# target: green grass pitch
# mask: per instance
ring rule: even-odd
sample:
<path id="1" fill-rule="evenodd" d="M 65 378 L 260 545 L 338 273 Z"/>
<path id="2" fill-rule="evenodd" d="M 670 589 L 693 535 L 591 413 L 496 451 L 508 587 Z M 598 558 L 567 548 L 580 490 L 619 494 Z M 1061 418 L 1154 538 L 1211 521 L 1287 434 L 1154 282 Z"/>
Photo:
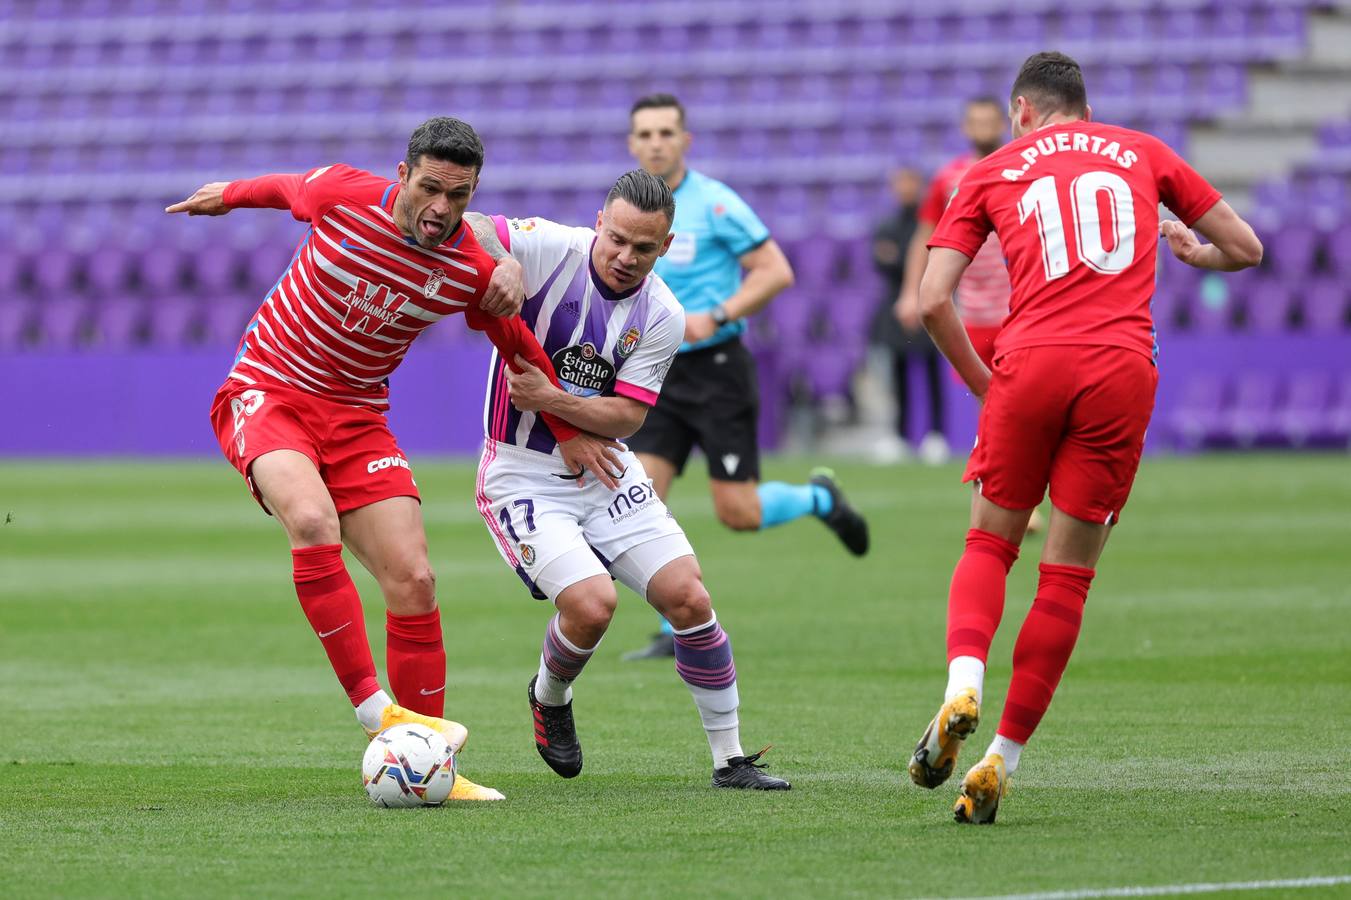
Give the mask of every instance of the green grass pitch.
<path id="1" fill-rule="evenodd" d="M 707 749 L 692 702 L 668 663 L 626 664 L 617 659 L 654 629 L 654 614 L 625 591 L 613 628 L 577 686 L 576 712 L 587 768 L 575 781 L 558 780 L 535 754 L 525 694 L 548 613 L 500 562 L 473 505 L 471 465 L 418 463 L 450 659 L 448 710 L 473 731 L 461 768 L 509 795 L 506 803 L 399 812 L 371 808 L 360 787 L 361 733 L 291 592 L 286 542 L 224 463 L 0 463 L 0 551 L 0 894 L 7 896 L 370 896 L 423 892 L 449 896 L 947 896 L 1351 875 L 1351 463 L 1344 457 L 1253 457 L 1148 460 L 1094 585 L 1077 654 L 993 828 L 960 828 L 949 820 L 955 784 L 926 793 L 904 778 L 907 755 L 942 696 L 945 587 L 962 544 L 967 496 L 955 469 L 837 467 L 846 488 L 872 519 L 873 555 L 854 561 L 812 520 L 753 536 L 727 533 L 714 522 L 701 472 L 680 483 L 672 504 L 699 552 L 715 605 L 736 647 L 746 750 L 772 742 L 771 770 L 794 781 L 791 794 L 745 795 L 710 790 Z M 964 771 L 992 734 L 1009 674 L 1012 638 L 1032 598 L 1038 542 L 1030 540 L 1011 578 L 1005 626 L 993 650 L 984 723 L 959 764 Z M 370 634 L 383 659 L 383 611 L 371 579 L 360 573 Z M 802 480 L 807 464 L 787 459 L 771 462 L 766 476 Z"/>

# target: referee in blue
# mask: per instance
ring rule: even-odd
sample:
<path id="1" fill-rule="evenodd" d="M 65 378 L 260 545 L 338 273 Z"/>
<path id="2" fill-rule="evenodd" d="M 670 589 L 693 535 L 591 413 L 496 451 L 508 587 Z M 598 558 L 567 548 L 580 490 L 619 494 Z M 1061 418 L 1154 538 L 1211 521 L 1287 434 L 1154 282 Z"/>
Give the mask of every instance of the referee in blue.
<path id="1" fill-rule="evenodd" d="M 760 219 L 730 187 L 686 166 L 685 157 L 691 142 L 682 104 L 671 94 L 653 94 L 638 99 L 631 109 L 628 148 L 643 169 L 664 179 L 675 196 L 674 240 L 654 268 L 686 310 L 685 341 L 641 430 L 625 442 L 638 455 L 663 501 L 697 444 L 707 459 L 714 510 L 721 523 L 735 531 L 758 531 L 811 515 L 823 522 L 855 556 L 868 550 L 868 524 L 847 502 L 828 469 L 814 469 L 808 483 L 761 482 L 757 426 L 759 399 L 754 359 L 741 341 L 746 318 L 761 310 L 795 280 L 789 262 Z M 674 635 L 665 621 L 649 647 L 625 655 L 626 660 L 662 657 L 674 654 Z"/>

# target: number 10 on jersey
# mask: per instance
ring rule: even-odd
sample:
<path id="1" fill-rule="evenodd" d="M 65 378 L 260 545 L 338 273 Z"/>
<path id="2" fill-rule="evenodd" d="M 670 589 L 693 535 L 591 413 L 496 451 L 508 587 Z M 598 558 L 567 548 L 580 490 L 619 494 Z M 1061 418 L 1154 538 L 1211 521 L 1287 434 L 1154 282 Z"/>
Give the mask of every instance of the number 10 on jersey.
<path id="1" fill-rule="evenodd" d="M 1091 171 L 1075 177 L 1069 186 L 1069 197 L 1073 218 L 1075 252 L 1079 260 L 1095 272 L 1106 275 L 1120 274 L 1131 265 L 1135 256 L 1135 221 L 1133 196 L 1127 182 L 1117 174 L 1106 171 Z M 1034 181 L 1023 195 L 1018 206 L 1021 224 L 1034 216 L 1041 242 L 1043 263 L 1048 282 L 1069 274 L 1070 260 L 1056 177 L 1048 175 Z M 1102 213 L 1104 205 L 1110 219 L 1104 219 Z M 1100 198 L 1106 194 L 1106 204 L 1100 204 Z"/>

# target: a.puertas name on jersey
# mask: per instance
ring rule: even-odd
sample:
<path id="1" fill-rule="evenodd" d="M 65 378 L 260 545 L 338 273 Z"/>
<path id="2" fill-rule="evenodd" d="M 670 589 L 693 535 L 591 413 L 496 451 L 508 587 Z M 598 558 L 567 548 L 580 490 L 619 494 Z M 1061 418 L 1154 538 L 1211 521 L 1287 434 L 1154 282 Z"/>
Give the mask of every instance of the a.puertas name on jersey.
<path id="1" fill-rule="evenodd" d="M 1124 169 L 1130 169 L 1138 160 L 1138 154 L 1129 148 L 1123 151 L 1120 143 L 1098 135 L 1090 135 L 1080 132 L 1060 132 L 1039 139 L 1019 152 L 1025 163 L 1020 169 L 1006 169 L 1001 172 L 1002 177 L 1010 181 L 1019 181 L 1041 158 L 1064 152 L 1088 153 L 1110 159 Z"/>
<path id="2" fill-rule="evenodd" d="M 591 396 L 601 393 L 615 376 L 616 370 L 610 363 L 597 353 L 595 345 L 588 341 L 580 345 L 572 345 L 556 352 L 552 359 L 559 380 L 570 393 L 581 396 Z"/>

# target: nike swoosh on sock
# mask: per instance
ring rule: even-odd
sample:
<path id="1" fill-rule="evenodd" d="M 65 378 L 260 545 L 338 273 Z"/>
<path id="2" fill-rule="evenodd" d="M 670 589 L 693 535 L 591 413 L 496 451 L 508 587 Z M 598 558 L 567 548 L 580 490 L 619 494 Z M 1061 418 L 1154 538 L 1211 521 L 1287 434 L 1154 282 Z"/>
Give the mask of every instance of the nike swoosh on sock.
<path id="1" fill-rule="evenodd" d="M 317 636 L 321 639 L 324 639 L 342 630 L 350 625 L 351 620 L 336 628 L 326 632 L 319 632 Z"/>

